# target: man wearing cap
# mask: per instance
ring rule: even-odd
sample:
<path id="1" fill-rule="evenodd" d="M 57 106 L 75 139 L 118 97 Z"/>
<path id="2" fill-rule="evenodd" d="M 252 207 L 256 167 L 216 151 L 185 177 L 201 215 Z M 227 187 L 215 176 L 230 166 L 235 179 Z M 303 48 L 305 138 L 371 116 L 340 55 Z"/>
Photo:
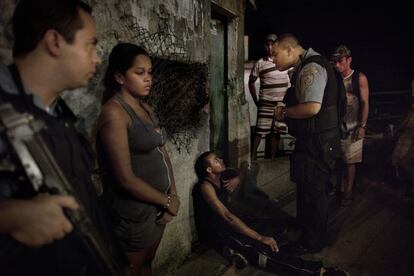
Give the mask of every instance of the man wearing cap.
<path id="1" fill-rule="evenodd" d="M 346 166 L 344 174 L 344 183 L 340 189 L 344 194 L 341 204 L 345 206 L 351 204 L 353 199 L 352 195 L 356 170 L 356 163 L 362 162 L 363 137 L 365 137 L 365 133 L 369 109 L 369 93 L 367 77 L 362 73 L 352 69 L 351 66 L 352 58 L 350 49 L 344 45 L 340 45 L 335 50 L 332 56 L 332 61 L 336 69 L 342 76 L 346 93 L 346 110 L 342 127 L 347 136 L 341 140 L 341 145 L 343 153 L 343 159 Z"/>
<path id="2" fill-rule="evenodd" d="M 273 43 L 273 60 L 279 70 L 285 70 L 293 66 L 293 74 L 291 78 L 292 88 L 287 91 L 285 99 L 286 106 L 278 106 L 275 110 L 276 120 L 286 120 L 290 133 L 296 138 L 294 151 L 290 159 L 290 170 L 291 180 L 296 183 L 297 191 L 297 219 L 302 228 L 302 233 L 298 243 L 298 253 L 312 253 L 318 252 L 334 241 L 337 229 L 328 228 L 328 220 L 332 210 L 329 205 L 327 191 L 329 180 L 333 175 L 337 159 L 340 155 L 340 136 L 338 114 L 338 85 L 334 69 L 329 61 L 311 48 L 305 49 L 300 45 L 298 40 L 293 34 L 283 34 Z"/>
<path id="3" fill-rule="evenodd" d="M 274 158 L 278 147 L 279 139 L 281 133 L 287 133 L 287 128 L 286 123 L 275 121 L 273 115 L 274 109 L 278 103 L 281 103 L 285 95 L 286 91 L 290 86 L 288 70 L 282 71 L 277 70 L 275 65 L 272 60 L 272 44 L 278 37 L 274 34 L 267 34 L 265 44 L 266 56 L 257 61 L 251 71 L 249 79 L 249 90 L 255 103 L 258 108 L 254 139 L 252 149 L 252 158 L 254 161 L 257 157 L 257 149 L 260 143 L 262 136 L 273 132 L 271 147 L 271 158 Z M 260 79 L 260 83 L 259 100 L 257 97 L 255 83 L 258 78 Z"/>

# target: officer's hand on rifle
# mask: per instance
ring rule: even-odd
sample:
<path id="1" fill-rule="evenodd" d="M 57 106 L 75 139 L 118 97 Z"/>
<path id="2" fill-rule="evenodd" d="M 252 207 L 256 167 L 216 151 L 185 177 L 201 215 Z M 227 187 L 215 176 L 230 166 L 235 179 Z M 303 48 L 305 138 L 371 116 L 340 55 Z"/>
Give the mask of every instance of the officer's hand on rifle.
<path id="1" fill-rule="evenodd" d="M 11 199 L 3 201 L 0 205 L 0 215 L 1 219 L 0 226 L 0 232 L 7 233 L 11 235 L 16 240 L 30 247 L 39 247 L 62 238 L 72 231 L 73 227 L 63 212 L 63 208 L 68 208 L 74 210 L 78 209 L 78 205 L 74 198 L 69 196 L 53 195 L 39 195 L 32 199 L 25 200 Z"/>

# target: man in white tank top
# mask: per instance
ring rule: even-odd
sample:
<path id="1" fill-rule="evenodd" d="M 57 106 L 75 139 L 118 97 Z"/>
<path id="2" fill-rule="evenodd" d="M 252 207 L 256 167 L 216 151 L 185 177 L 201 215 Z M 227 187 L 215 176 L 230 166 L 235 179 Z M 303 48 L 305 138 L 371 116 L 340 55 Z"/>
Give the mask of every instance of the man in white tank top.
<path id="1" fill-rule="evenodd" d="M 353 188 L 355 179 L 356 167 L 356 163 L 362 162 L 362 152 L 369 109 L 369 90 L 367 77 L 363 73 L 355 71 L 351 67 L 352 58 L 350 49 L 346 45 L 341 45 L 337 47 L 332 56 L 335 68 L 342 76 L 346 92 L 346 99 L 347 103 L 343 126 L 347 134 L 346 138 L 341 140 L 341 144 L 343 153 L 343 158 L 345 165 L 344 181 L 340 191 L 344 192 L 342 201 L 342 205 L 346 206 L 351 204 L 353 199 Z"/>

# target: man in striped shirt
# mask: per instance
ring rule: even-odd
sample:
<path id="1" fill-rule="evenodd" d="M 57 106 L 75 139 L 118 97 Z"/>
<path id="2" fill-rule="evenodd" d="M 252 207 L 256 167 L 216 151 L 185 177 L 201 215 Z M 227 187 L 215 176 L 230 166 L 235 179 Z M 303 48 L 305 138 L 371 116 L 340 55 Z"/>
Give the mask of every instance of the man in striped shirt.
<path id="1" fill-rule="evenodd" d="M 260 143 L 262 136 L 272 133 L 271 154 L 271 158 L 274 158 L 278 147 L 280 135 L 282 133 L 287 133 L 287 127 L 285 123 L 276 121 L 274 119 L 274 110 L 276 106 L 281 104 L 286 92 L 290 85 L 288 70 L 282 71 L 277 70 L 272 60 L 272 46 L 277 37 L 275 34 L 267 34 L 265 44 L 266 56 L 257 61 L 251 71 L 249 79 L 249 87 L 250 93 L 257 107 L 257 119 L 253 144 L 252 149 L 252 160 L 256 160 L 257 156 L 257 149 Z M 257 95 L 255 83 L 258 78 L 260 79 L 260 84 L 259 99 Z"/>

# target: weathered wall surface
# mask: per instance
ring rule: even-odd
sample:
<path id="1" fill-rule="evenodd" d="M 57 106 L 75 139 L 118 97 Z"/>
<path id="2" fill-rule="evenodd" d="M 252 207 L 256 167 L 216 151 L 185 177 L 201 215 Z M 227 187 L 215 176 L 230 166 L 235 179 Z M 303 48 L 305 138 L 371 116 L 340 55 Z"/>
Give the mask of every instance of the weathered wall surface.
<path id="1" fill-rule="evenodd" d="M 13 40 L 10 20 L 12 16 L 15 5 L 16 0 L 2 0 L 0 3 L 0 59 L 7 64 L 11 63 L 12 49 L 12 42 Z"/>
<path id="2" fill-rule="evenodd" d="M 208 0 L 157 0 L 145 1 L 131 0 L 127 1 L 113 0 L 100 1 L 90 0 L 89 3 L 93 8 L 98 30 L 98 51 L 103 60 L 97 75 L 88 88 L 65 92 L 64 98 L 79 117 L 79 128 L 94 141 L 95 123 L 100 111 L 100 100 L 102 93 L 102 80 L 110 50 L 118 42 L 132 42 L 144 46 L 151 54 L 183 61 L 208 63 L 210 41 L 209 27 L 212 8 L 228 18 L 228 116 L 230 155 L 231 165 L 235 166 L 249 158 L 249 113 L 243 90 L 243 43 L 245 2 L 236 0 L 214 0 L 213 4 Z M 191 246 L 196 239 L 191 194 L 191 189 L 196 180 L 193 170 L 193 165 L 198 154 L 209 149 L 209 125 L 208 114 L 204 113 L 197 138 L 192 141 L 189 151 L 178 152 L 172 143 L 167 144 L 173 165 L 177 189 L 181 199 L 181 208 L 179 214 L 167 227 L 154 264 L 155 272 L 172 270 L 190 254 Z M 8 64 L 11 60 L 11 51 L 12 39 L 9 22 L 16 0 L 1 0 L 0 5 L 0 58 Z"/>

